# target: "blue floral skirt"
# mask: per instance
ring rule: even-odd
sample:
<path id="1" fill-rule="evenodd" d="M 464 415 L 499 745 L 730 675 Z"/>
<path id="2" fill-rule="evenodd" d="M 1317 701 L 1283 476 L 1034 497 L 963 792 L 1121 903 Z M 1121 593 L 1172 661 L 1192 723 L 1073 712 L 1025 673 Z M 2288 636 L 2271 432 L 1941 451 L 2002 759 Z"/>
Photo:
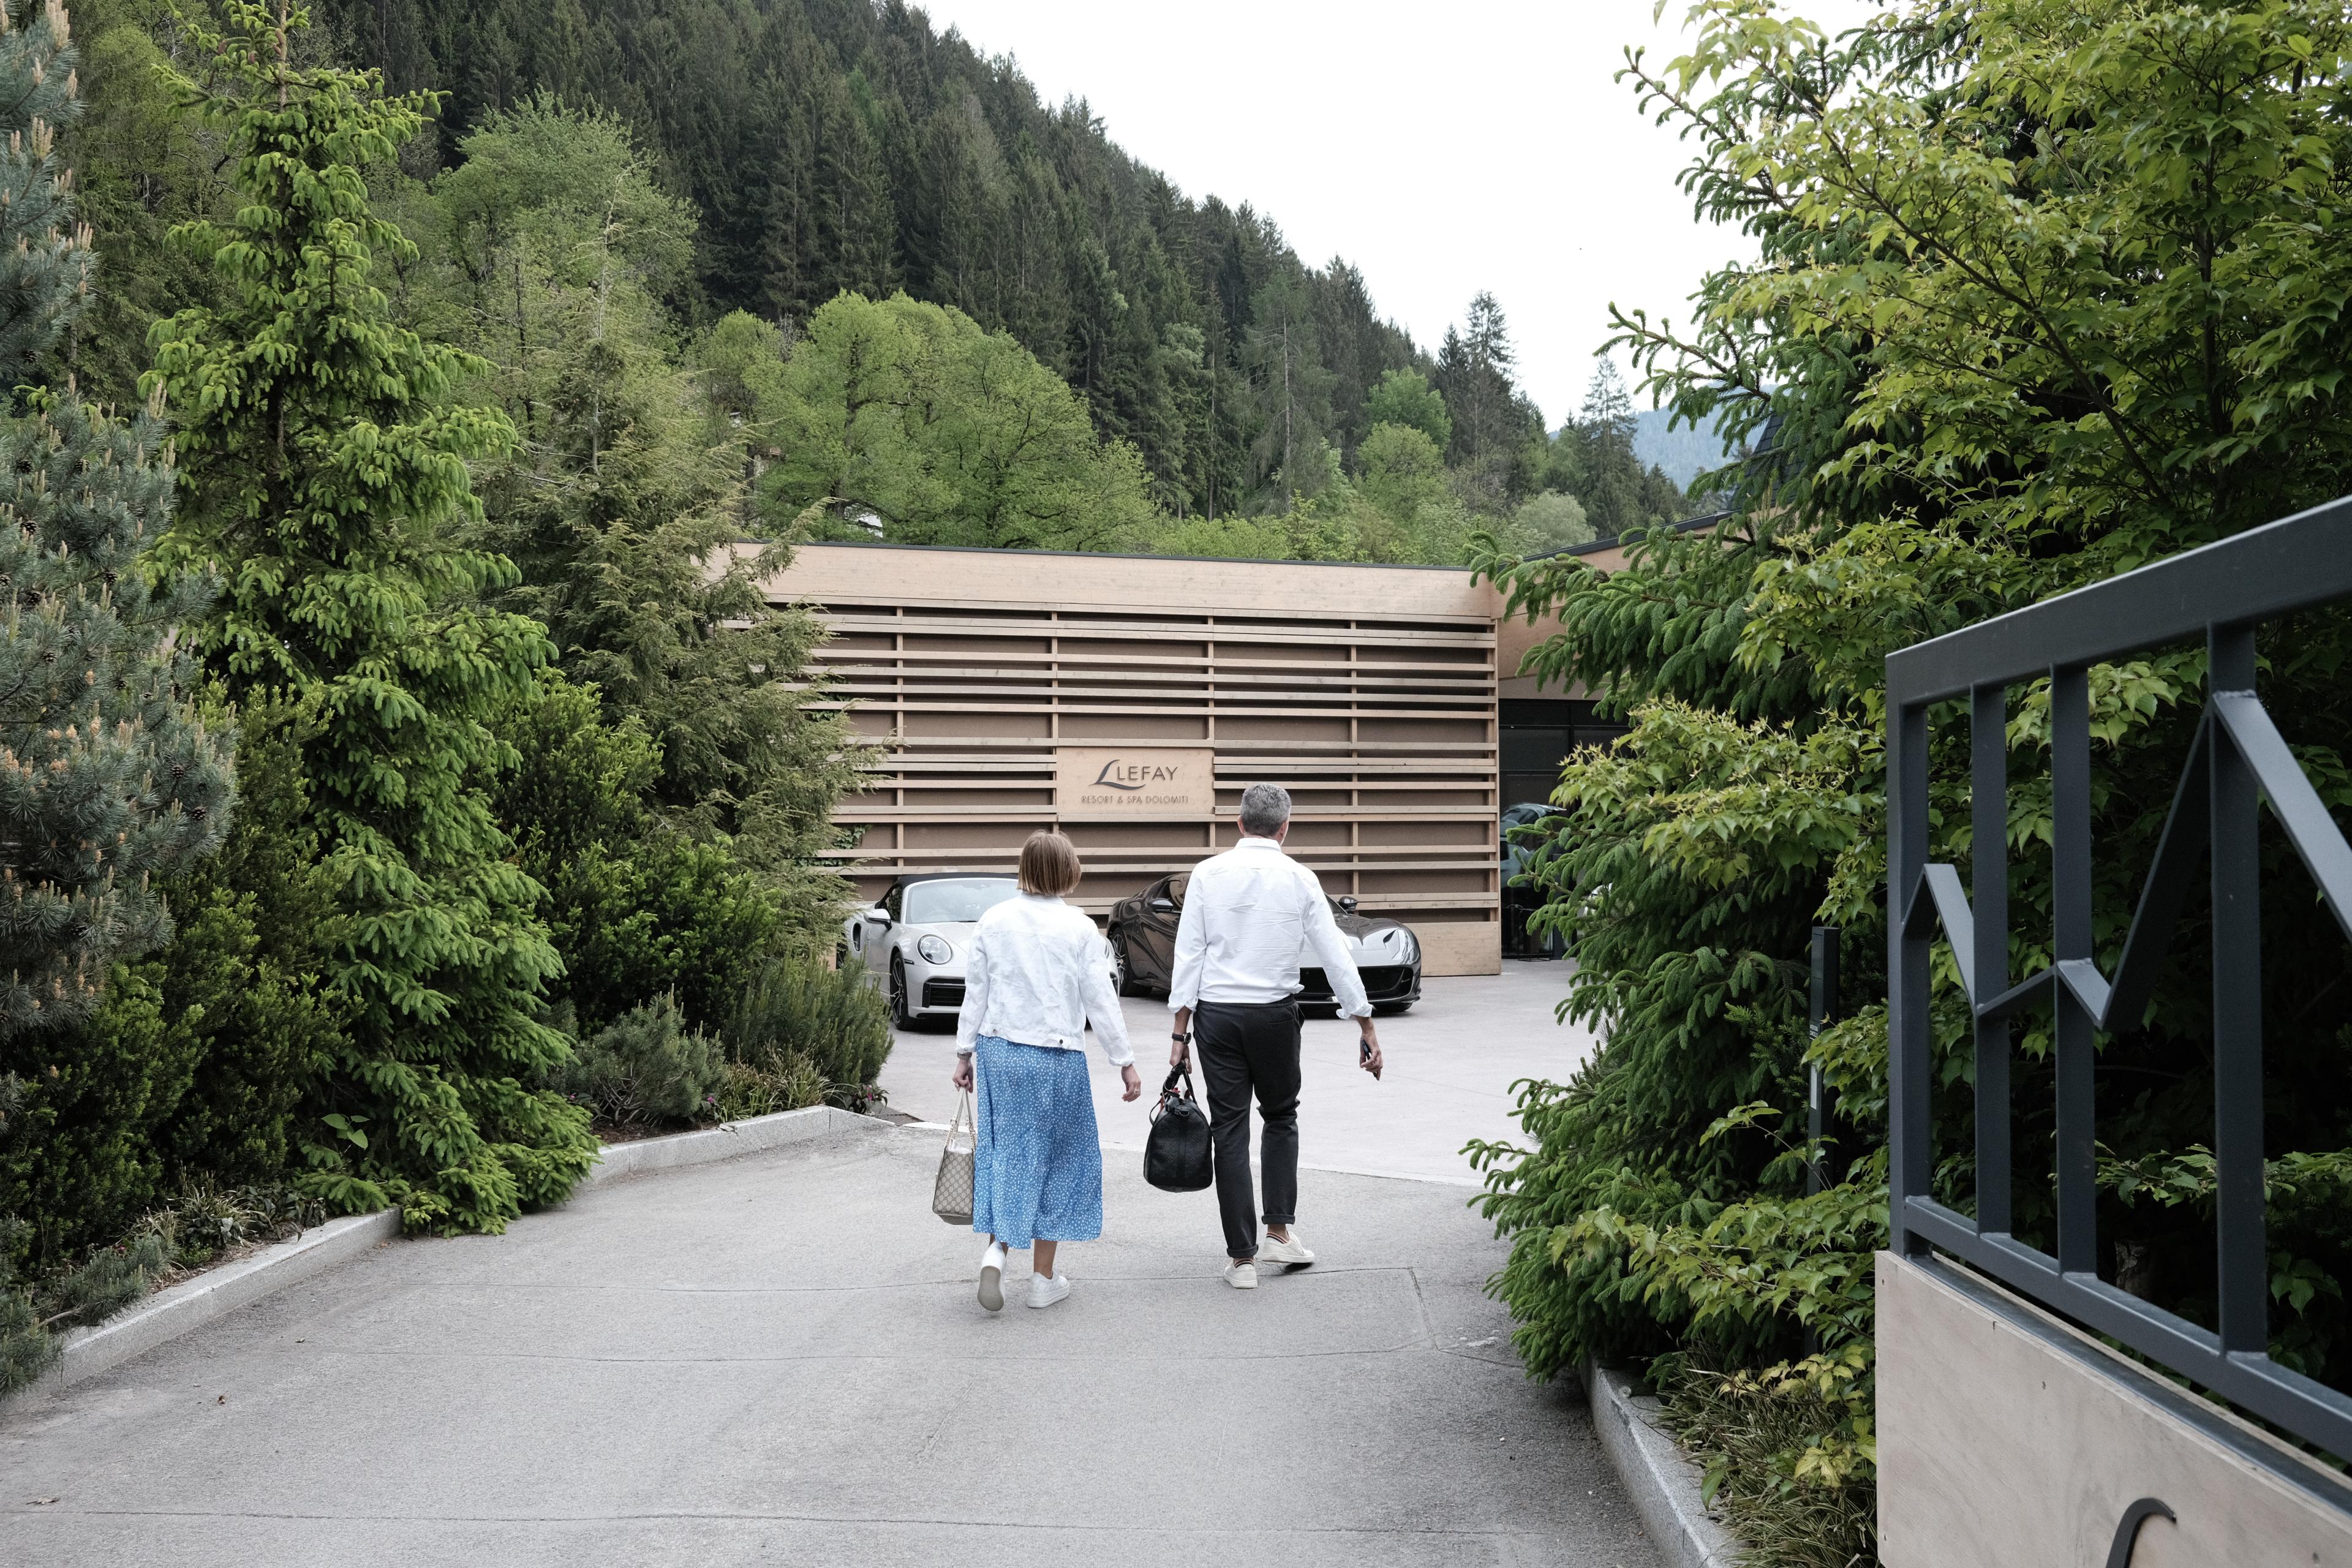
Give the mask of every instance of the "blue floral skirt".
<path id="1" fill-rule="evenodd" d="M 1102 1159 L 1087 1064 L 1080 1050 L 1031 1047 L 984 1035 L 976 1038 L 977 1117 L 973 1229 L 1014 1248 L 1028 1248 L 1034 1240 L 1087 1241 L 1099 1237 L 1102 1222 Z"/>

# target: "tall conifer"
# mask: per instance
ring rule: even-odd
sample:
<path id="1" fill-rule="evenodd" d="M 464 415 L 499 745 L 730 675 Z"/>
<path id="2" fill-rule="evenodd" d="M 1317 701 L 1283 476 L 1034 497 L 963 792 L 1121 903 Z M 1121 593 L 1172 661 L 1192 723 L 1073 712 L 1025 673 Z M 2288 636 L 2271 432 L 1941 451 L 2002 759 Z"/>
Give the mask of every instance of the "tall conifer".
<path id="1" fill-rule="evenodd" d="M 513 431 L 503 413 L 455 405 L 454 384 L 480 363 L 392 325 L 369 275 L 377 254 L 414 255 L 396 227 L 371 213 L 364 168 L 387 165 L 423 125 L 427 96 L 384 97 L 376 75 L 289 64 L 287 39 L 307 15 L 229 0 L 224 30 L 189 29 L 207 80 L 179 79 L 181 94 L 223 133 L 243 201 L 232 221 L 187 225 L 181 237 L 212 255 L 234 303 L 184 311 L 157 328 L 154 385 L 167 389 L 183 419 L 183 512 L 168 545 L 173 559 L 220 561 L 227 585 L 204 645 L 235 691 L 289 688 L 314 703 L 320 719 L 305 763 L 352 920 L 336 980 L 354 1008 L 350 1044 L 329 1067 L 317 1094 L 309 1183 L 350 1205 L 397 1199 L 416 1224 L 497 1230 L 524 1205 L 561 1198 L 593 1158 L 583 1113 L 523 1084 L 565 1058 L 567 1041 L 535 1019 L 535 1001 L 559 961 L 532 913 L 540 889 L 514 866 L 478 783 L 514 756 L 484 720 L 528 686 L 551 651 L 534 621 L 481 608 L 481 594 L 514 581 L 508 561 L 452 543 L 452 528 L 479 515 L 466 461 L 505 449 Z"/>
<path id="2" fill-rule="evenodd" d="M 70 174 L 53 156 L 54 129 L 80 110 L 68 17 L 57 0 L 0 15 L 0 390 L 16 388 L 15 407 L 0 419 L 0 1038 L 80 1019 L 98 1000 L 110 962 L 157 947 L 170 933 L 168 914 L 149 879 L 216 847 L 226 826 L 232 782 L 225 751 L 193 715 L 185 696 L 195 669 L 187 641 L 173 629 L 205 610 L 211 585 L 198 572 L 168 573 L 152 588 L 141 560 L 168 522 L 172 477 L 154 405 L 122 418 L 82 403 L 72 387 L 39 388 L 37 363 L 86 305 L 93 261 L 89 233 L 73 219 Z"/>

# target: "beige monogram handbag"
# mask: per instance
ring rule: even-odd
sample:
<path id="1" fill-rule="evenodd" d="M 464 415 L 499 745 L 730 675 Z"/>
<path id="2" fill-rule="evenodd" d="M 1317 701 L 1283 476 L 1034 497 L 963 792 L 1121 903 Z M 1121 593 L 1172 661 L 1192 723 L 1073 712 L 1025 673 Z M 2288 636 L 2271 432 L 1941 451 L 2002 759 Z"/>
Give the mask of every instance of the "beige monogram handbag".
<path id="1" fill-rule="evenodd" d="M 950 1225 L 970 1226 L 974 1216 L 976 1129 L 971 1091 L 961 1091 L 936 1175 L 932 1208 L 938 1216 Z"/>

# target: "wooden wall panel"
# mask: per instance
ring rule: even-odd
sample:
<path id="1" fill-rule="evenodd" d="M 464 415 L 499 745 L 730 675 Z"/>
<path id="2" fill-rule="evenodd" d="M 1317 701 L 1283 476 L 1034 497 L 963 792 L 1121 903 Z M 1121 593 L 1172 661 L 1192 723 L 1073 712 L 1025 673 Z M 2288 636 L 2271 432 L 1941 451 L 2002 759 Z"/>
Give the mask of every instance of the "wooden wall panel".
<path id="1" fill-rule="evenodd" d="M 1877 1439 L 1880 1558 L 1890 1568 L 2079 1568 L 2126 1561 L 2135 1568 L 2263 1568 L 2352 1563 L 2352 1491 L 2342 1474 L 1954 1263 L 1916 1261 L 1881 1251 L 1876 1258 Z M 2159 1499 L 2174 1517 L 2150 1517 L 2119 1552 L 2118 1528 L 2138 1499 Z"/>
<path id="2" fill-rule="evenodd" d="M 1088 873 L 1074 900 L 1094 911 L 1233 842 L 1232 816 L 1244 786 L 1265 778 L 1294 793 L 1293 851 L 1333 891 L 1412 923 L 1423 938 L 1430 973 L 1492 973 L 1499 966 L 1496 597 L 1459 571 L 1024 553 L 863 545 L 807 545 L 766 588 L 772 601 L 809 603 L 835 633 L 816 655 L 832 704 L 848 708 L 858 729 L 885 742 L 869 787 L 837 814 L 862 837 L 837 858 L 864 894 L 875 896 L 901 870 L 1009 870 L 1025 833 L 1051 822 L 1055 746 L 1208 744 L 1215 751 L 1218 814 L 1143 823 L 1071 823 Z"/>

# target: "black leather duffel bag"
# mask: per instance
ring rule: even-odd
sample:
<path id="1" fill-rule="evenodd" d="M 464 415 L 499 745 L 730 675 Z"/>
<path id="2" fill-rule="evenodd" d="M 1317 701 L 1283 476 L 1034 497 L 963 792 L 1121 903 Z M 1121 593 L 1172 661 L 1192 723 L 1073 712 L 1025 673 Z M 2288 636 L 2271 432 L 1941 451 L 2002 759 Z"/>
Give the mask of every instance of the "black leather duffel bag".
<path id="1" fill-rule="evenodd" d="M 1194 1097 L 1188 1058 L 1181 1067 L 1171 1068 L 1154 1109 L 1144 1156 L 1144 1172 L 1147 1181 L 1155 1187 L 1172 1192 L 1192 1192 L 1211 1186 L 1213 1179 L 1210 1121 Z"/>

